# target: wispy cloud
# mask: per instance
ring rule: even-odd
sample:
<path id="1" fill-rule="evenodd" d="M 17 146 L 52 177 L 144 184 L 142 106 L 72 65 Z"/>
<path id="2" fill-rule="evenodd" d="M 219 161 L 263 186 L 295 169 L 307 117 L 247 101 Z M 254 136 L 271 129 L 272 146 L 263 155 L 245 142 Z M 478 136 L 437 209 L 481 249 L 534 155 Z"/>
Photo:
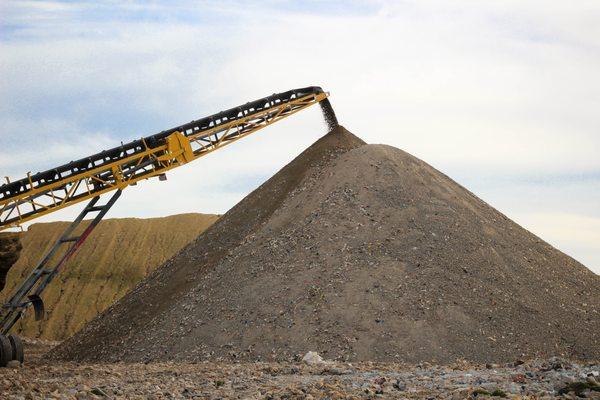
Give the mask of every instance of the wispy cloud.
<path id="1" fill-rule="evenodd" d="M 543 199 L 550 205 L 542 217 L 551 220 L 553 215 L 574 214 L 582 218 L 597 218 L 600 206 L 585 199 L 598 199 L 600 152 L 600 80 L 597 73 L 600 69 L 600 7 L 596 1 L 580 1 L 576 7 L 566 3 L 541 1 L 364 1 L 304 2 L 272 1 L 251 4 L 239 1 L 117 2 L 1 2 L 0 7 L 0 172 L 13 175 L 50 166 L 68 154 L 67 159 L 161 130 L 282 89 L 320 84 L 330 91 L 339 118 L 346 126 L 369 142 L 387 143 L 408 150 L 456 178 L 519 221 L 526 221 Z M 186 211 L 223 212 L 249 190 L 248 176 L 252 182 L 270 175 L 324 132 L 317 110 L 302 114 L 221 153 L 176 172 L 166 184 L 149 185 L 127 194 L 113 215 L 160 215 Z M 586 242 L 582 261 L 600 272 L 600 243 L 595 247 Z M 578 198 L 563 196 L 564 186 L 577 183 Z M 519 195 L 539 191 L 541 182 L 546 199 Z M 207 178 L 206 168 L 219 172 L 218 178 Z M 190 187 L 190 177 L 203 176 Z M 43 146 L 44 158 L 35 159 Z M 170 193 L 182 193 L 175 202 Z"/>

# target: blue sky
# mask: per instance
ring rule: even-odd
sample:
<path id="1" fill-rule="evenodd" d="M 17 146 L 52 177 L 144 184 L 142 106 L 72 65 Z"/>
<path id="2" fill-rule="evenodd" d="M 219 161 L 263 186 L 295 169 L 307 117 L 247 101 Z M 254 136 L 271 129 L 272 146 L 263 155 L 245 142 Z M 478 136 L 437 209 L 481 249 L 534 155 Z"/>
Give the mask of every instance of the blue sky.
<path id="1" fill-rule="evenodd" d="M 278 1 L 60 2 L 4 0 L 0 6 L 0 174 L 16 178 L 74 159 L 274 92 L 310 85 L 321 85 L 332 94 L 331 100 L 343 125 L 369 142 L 395 145 L 427 161 L 536 234 L 600 273 L 600 82 L 600 5 L 597 1 L 560 2 L 538 1 Z M 184 212 L 224 212 L 325 132 L 318 110 L 309 110 L 169 175 L 168 182 L 148 182 L 125 194 L 110 215 L 149 217 Z M 46 219 L 69 219 L 75 211 L 70 209 Z"/>

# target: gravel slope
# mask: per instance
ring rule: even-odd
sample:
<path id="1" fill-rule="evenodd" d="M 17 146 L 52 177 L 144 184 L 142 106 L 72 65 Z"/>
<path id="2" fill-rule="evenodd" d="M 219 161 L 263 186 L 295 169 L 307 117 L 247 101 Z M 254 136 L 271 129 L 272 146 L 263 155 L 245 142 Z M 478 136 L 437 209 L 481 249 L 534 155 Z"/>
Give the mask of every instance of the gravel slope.
<path id="1" fill-rule="evenodd" d="M 600 278 L 582 265 L 531 234 L 432 167 L 401 150 L 382 145 L 366 145 L 341 127 L 324 137 L 248 197 L 136 289 L 54 352 L 54 357 L 70 360 L 118 361 L 289 360 L 312 349 L 331 359 L 450 363 L 460 358 L 477 362 L 505 362 L 520 357 L 530 358 L 555 356 L 596 360 L 600 358 Z"/>

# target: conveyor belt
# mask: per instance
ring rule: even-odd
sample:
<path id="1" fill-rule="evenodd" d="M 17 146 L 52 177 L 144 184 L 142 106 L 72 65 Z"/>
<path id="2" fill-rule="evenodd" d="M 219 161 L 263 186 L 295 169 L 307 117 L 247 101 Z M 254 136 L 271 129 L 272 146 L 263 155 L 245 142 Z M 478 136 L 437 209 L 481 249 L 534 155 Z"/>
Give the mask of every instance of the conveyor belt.
<path id="1" fill-rule="evenodd" d="M 122 189 L 140 180 L 156 176 L 162 177 L 165 171 L 186 163 L 241 138 L 302 109 L 326 99 L 328 95 L 319 87 L 307 87 L 276 94 L 149 136 L 122 145 L 15 181 L 0 185 L 0 231 L 23 223 L 71 205 L 117 189 Z"/>

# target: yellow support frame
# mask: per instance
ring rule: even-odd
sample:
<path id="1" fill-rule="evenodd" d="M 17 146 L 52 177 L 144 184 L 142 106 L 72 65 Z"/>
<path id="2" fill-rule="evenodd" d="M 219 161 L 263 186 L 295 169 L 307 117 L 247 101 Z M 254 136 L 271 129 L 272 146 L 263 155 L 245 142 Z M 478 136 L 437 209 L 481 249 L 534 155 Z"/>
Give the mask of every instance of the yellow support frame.
<path id="1" fill-rule="evenodd" d="M 151 149 L 144 141 L 144 151 L 123 158 L 40 187 L 33 188 L 22 194 L 0 201 L 0 231 L 19 226 L 24 223 L 100 195 L 119 189 L 123 189 L 142 180 L 161 175 L 170 170 L 197 159 L 251 134 L 284 118 L 326 99 L 329 93 L 315 93 L 267 107 L 256 113 L 228 122 L 222 123 L 210 129 L 187 135 L 177 131 L 166 138 L 165 143 Z"/>

